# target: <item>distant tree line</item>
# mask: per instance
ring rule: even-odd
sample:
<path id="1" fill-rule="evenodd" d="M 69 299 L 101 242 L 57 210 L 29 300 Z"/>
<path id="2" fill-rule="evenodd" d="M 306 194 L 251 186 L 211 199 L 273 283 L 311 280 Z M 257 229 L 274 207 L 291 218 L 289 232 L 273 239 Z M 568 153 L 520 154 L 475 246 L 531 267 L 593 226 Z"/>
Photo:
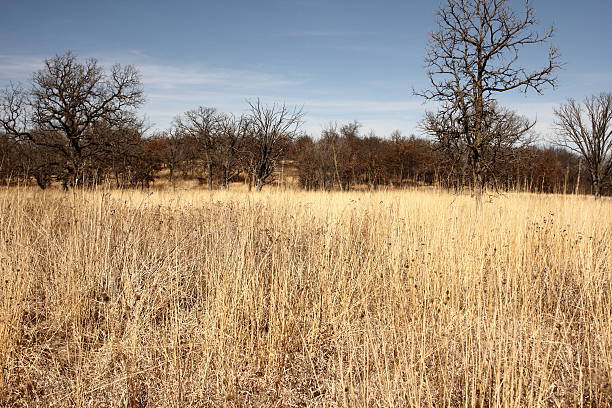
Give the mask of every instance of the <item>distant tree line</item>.
<path id="1" fill-rule="evenodd" d="M 248 102 L 246 113 L 238 117 L 204 105 L 178 115 L 166 131 L 150 132 L 136 114 L 144 99 L 139 75 L 134 67 L 117 65 L 106 71 L 93 59 L 81 62 L 70 52 L 46 60 L 42 69 L 35 73 L 29 87 L 11 85 L 0 94 L 0 182 L 7 184 L 35 183 L 43 189 L 55 183 L 67 188 L 95 186 L 105 182 L 119 188 L 148 186 L 159 177 L 166 177 L 173 186 L 183 179 L 197 180 L 208 189 L 227 188 L 234 182 L 243 182 L 256 191 L 271 183 L 292 184 L 308 190 L 341 190 L 395 188 L 415 186 L 435 186 L 457 190 L 492 189 L 498 191 L 514 190 L 540 192 L 610 194 L 612 106 L 611 93 L 589 98 L 583 104 L 572 100 L 556 109 L 558 143 L 552 148 L 534 144 L 533 123 L 492 101 L 485 103 L 478 120 L 478 138 L 464 127 L 470 124 L 453 110 L 427 114 L 420 126 L 429 137 L 402 136 L 398 131 L 384 137 L 362 131 L 360 123 L 329 124 L 315 138 L 300 131 L 303 115 L 301 109 L 276 104 L 267 106 L 258 100 Z"/>
<path id="2" fill-rule="evenodd" d="M 80 185 L 89 186 L 105 182 L 119 188 L 146 187 L 162 174 L 174 186 L 182 180 L 197 180 L 207 188 L 228 188 L 231 182 L 242 182 L 256 188 L 275 182 L 293 183 L 306 190 L 339 190 L 401 188 L 420 186 L 434 186 L 456 190 L 470 189 L 471 173 L 467 163 L 462 167 L 445 155 L 438 141 L 413 136 L 407 137 L 395 132 L 387 138 L 362 133 L 358 122 L 327 126 L 317 139 L 303 133 L 286 138 L 266 152 L 247 130 L 247 117 L 238 118 L 206 108 L 214 113 L 219 127 L 215 133 L 213 147 L 206 149 L 206 144 L 192 133 L 184 132 L 177 126 L 146 138 L 141 127 L 120 132 L 107 129 L 97 132 L 109 148 L 90 156 L 81 172 L 83 179 Z M 577 153 L 558 147 L 529 146 L 507 147 L 488 186 L 499 191 L 509 190 L 552 193 L 593 193 L 591 175 L 585 162 Z M 54 181 L 66 184 L 66 158 L 49 148 L 26 141 L 19 142 L 3 133 L 0 137 L 0 179 L 3 184 L 36 182 L 41 188 L 46 188 Z M 600 194 L 611 194 L 608 184 L 603 186 Z M 108 142 L 113 137 L 117 139 L 115 143 Z M 266 153 L 271 157 L 269 161 L 264 158 Z"/>
<path id="3" fill-rule="evenodd" d="M 468 160 L 458 161 L 448 157 L 439 141 L 411 136 L 407 138 L 396 131 L 389 138 L 381 138 L 371 133 L 362 136 L 358 123 L 354 122 L 341 126 L 331 126 L 323 130 L 320 138 L 316 139 L 305 135 L 296 139 L 293 146 L 291 159 L 297 168 L 300 186 L 306 189 L 342 190 L 346 191 L 357 188 L 374 190 L 387 187 L 401 188 L 413 186 L 434 186 L 457 190 L 471 190 L 472 175 Z M 591 193 L 590 177 L 585 165 L 578 155 L 562 148 L 528 145 L 519 147 L 507 146 L 498 152 L 499 159 L 495 171 L 491 172 L 488 188 L 497 191 L 521 191 L 555 193 Z"/>

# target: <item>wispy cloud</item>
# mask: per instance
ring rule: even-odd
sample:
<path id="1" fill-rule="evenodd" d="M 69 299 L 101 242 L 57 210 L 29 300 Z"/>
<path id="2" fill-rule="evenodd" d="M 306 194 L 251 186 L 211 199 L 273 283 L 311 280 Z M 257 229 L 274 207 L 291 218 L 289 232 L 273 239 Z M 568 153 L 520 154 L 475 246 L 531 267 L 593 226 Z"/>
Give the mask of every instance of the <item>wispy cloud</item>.
<path id="1" fill-rule="evenodd" d="M 341 90 L 330 88 L 321 89 L 327 85 L 312 83 L 308 77 L 300 74 L 281 75 L 252 70 L 243 70 L 212 68 L 204 66 L 174 66 L 156 63 L 147 59 L 143 64 L 135 63 L 141 71 L 148 101 L 144 108 L 157 128 L 166 127 L 177 114 L 200 105 L 214 106 L 221 110 L 238 114 L 243 113 L 246 107 L 245 99 L 261 98 L 264 103 L 283 103 L 294 106 L 302 106 L 307 116 L 304 130 L 317 135 L 322 126 L 333 120 L 344 122 L 359 120 L 368 128 L 384 134 L 398 128 L 411 133 L 422 115 L 424 108 L 420 100 L 413 99 L 391 100 L 364 98 L 343 98 Z"/>
<path id="2" fill-rule="evenodd" d="M 143 108 L 150 116 L 156 127 L 160 128 L 168 126 L 173 117 L 185 111 L 201 105 L 213 106 L 221 110 L 239 114 L 245 109 L 245 99 L 270 96 L 269 101 L 276 102 L 287 100 L 289 95 L 300 94 L 306 86 L 306 80 L 297 76 L 292 77 L 256 71 L 215 68 L 204 66 L 174 66 L 148 62 L 143 64 L 136 64 L 142 75 L 143 84 L 147 98 L 147 103 Z"/>
<path id="3" fill-rule="evenodd" d="M 11 81 L 23 81 L 29 79 L 33 72 L 41 68 L 44 58 L 31 56 L 21 56 L 0 54 L 0 85 L 5 85 Z"/>
<path id="4" fill-rule="evenodd" d="M 406 112 L 418 109 L 423 109 L 421 102 L 416 100 L 397 100 L 393 101 L 369 99 L 306 99 L 300 103 L 307 109 L 309 108 L 318 112 L 327 112 L 342 111 L 354 113 L 366 113 L 374 114 L 383 113 Z M 299 103 L 295 99 L 294 103 Z"/>
<path id="5" fill-rule="evenodd" d="M 326 38 L 333 37 L 339 37 L 341 38 L 373 35 L 377 33 L 369 31 L 350 31 L 318 30 L 303 30 L 299 31 L 294 31 L 287 34 L 292 37 L 322 37 Z"/>
<path id="6" fill-rule="evenodd" d="M 144 64 L 138 66 L 142 74 L 144 85 L 162 89 L 174 89 L 187 86 L 195 86 L 222 87 L 226 89 L 244 90 L 248 90 L 273 87 L 272 88 L 296 86 L 302 84 L 302 80 L 292 79 L 286 77 L 253 71 L 244 71 L 228 69 L 219 69 L 203 67 L 181 67 L 165 65 Z"/>
<path id="7" fill-rule="evenodd" d="M 288 100 L 287 103 L 302 106 L 307 115 L 307 121 L 304 127 L 305 132 L 315 135 L 319 134 L 322 128 L 330 122 L 347 123 L 356 120 L 361 123 L 363 133 L 375 132 L 378 136 L 388 136 L 393 130 L 399 130 L 405 134 L 419 133 L 418 124 L 426 107 L 418 100 L 413 99 L 391 100 L 363 99 L 344 99 L 306 99 L 302 101 L 296 100 Z"/>
<path id="8" fill-rule="evenodd" d="M 546 97 L 540 101 L 534 100 L 534 96 L 528 99 L 523 96 L 513 95 L 501 96 L 500 104 L 511 109 L 531 120 L 536 122 L 534 130 L 540 138 L 544 141 L 550 140 L 553 136 L 554 132 L 554 109 L 562 103 L 562 99 L 551 97 Z"/>

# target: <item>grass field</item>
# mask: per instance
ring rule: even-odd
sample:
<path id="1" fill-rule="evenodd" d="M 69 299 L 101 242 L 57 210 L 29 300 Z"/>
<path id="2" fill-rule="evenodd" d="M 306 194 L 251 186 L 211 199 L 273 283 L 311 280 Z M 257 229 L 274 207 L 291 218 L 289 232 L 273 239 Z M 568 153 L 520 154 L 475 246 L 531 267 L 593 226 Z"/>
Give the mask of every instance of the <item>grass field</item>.
<path id="1" fill-rule="evenodd" d="M 612 402 L 612 268 L 612 200 L 578 196 L 511 194 L 488 197 L 478 212 L 471 197 L 432 191 L 339 193 L 278 191 L 244 192 L 39 191 L 34 189 L 0 188 L 0 406 L 141 407 L 240 406 L 281 407 L 460 407 L 610 406 Z"/>

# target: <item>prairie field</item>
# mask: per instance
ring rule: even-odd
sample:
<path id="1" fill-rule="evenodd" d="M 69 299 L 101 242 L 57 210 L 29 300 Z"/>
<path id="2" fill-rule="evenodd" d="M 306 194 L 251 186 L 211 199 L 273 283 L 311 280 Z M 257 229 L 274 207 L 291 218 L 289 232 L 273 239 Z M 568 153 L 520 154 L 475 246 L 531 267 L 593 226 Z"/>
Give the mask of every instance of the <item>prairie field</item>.
<path id="1" fill-rule="evenodd" d="M 234 191 L 41 191 L 30 188 L 1 188 L 0 193 L 0 405 L 10 407 L 370 407 L 609 407 L 612 403 L 612 200 L 581 196 L 514 193 L 486 196 L 479 209 L 471 197 L 432 190 L 364 192 Z"/>

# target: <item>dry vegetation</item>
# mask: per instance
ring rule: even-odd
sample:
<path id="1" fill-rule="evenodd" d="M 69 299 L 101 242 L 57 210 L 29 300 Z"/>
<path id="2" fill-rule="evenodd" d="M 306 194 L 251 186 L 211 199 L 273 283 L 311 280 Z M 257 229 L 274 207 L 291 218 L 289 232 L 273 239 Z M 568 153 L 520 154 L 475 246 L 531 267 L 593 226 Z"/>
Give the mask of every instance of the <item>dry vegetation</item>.
<path id="1" fill-rule="evenodd" d="M 494 197 L 477 213 L 471 198 L 432 191 L 361 193 L 247 192 L 68 192 L 9 188 L 0 190 L 0 266 L 3 280 L 0 295 L 0 401 L 3 406 L 185 407 L 190 406 L 479 406 L 611 406 L 611 287 L 612 201 L 587 197 L 514 194 Z"/>

